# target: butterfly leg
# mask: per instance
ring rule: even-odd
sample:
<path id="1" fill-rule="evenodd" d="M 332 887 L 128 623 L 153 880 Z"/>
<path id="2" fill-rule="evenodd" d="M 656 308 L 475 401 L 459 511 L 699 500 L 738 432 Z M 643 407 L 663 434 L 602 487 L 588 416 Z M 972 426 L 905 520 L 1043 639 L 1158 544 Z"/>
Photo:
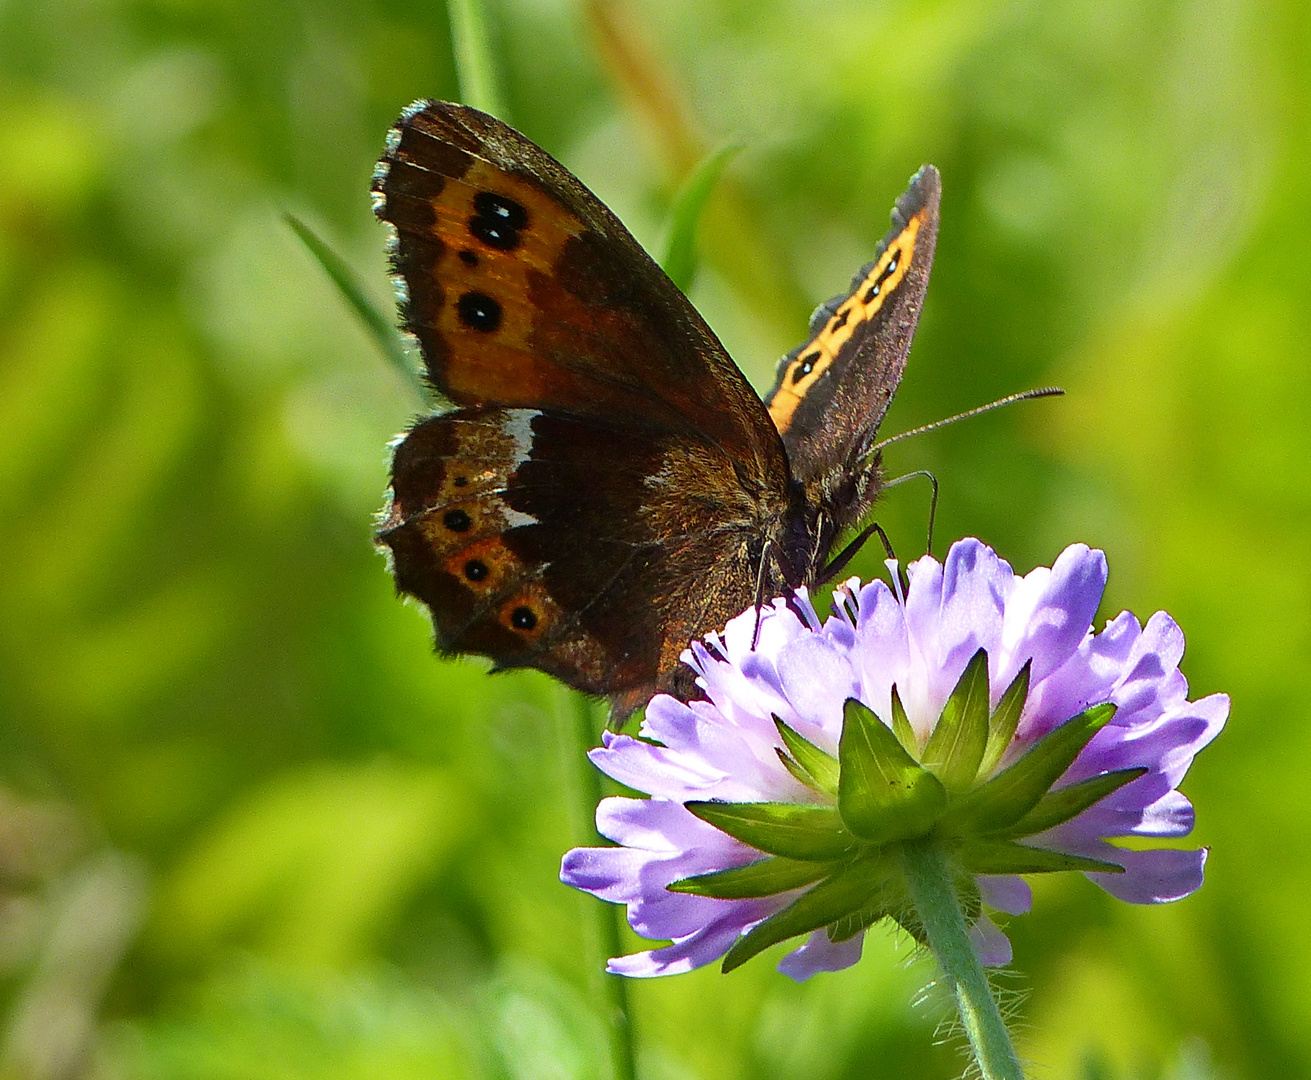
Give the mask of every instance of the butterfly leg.
<path id="1" fill-rule="evenodd" d="M 888 558 L 895 560 L 896 556 L 885 530 L 876 521 L 865 528 L 836 556 L 823 569 L 816 578 L 816 585 L 828 584 L 842 572 L 851 560 L 863 547 L 873 535 L 877 534 L 881 540 Z"/>
<path id="2" fill-rule="evenodd" d="M 785 554 L 782 547 L 772 539 L 767 539 L 762 549 L 760 562 L 757 572 L 754 603 L 755 613 L 755 621 L 751 649 L 755 649 L 759 635 L 763 608 L 770 577 L 771 563 L 778 568 L 789 588 L 794 590 L 802 584 L 802 580 L 795 567 Z"/>
<path id="3" fill-rule="evenodd" d="M 759 637 L 769 565 L 776 546 L 772 539 L 767 539 L 761 554 L 761 559 L 757 572 L 754 597 L 755 619 L 751 647 L 751 651 L 755 650 Z"/>
<path id="4" fill-rule="evenodd" d="M 902 597 L 906 595 L 909 589 L 909 580 L 904 568 L 897 562 L 894 550 L 884 529 L 877 523 L 871 523 L 846 546 L 825 568 L 816 580 L 816 584 L 827 584 L 837 577 L 855 555 L 876 532 L 881 540 L 888 558 L 896 564 L 898 580 L 895 584 L 900 585 Z"/>

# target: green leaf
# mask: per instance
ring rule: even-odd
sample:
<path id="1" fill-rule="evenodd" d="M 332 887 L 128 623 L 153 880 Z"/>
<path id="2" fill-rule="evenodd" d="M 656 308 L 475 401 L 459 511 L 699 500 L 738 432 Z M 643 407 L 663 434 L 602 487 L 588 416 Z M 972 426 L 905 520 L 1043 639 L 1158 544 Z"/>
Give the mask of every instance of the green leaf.
<path id="1" fill-rule="evenodd" d="M 947 702 L 928 740 L 921 758 L 924 766 L 935 773 L 949 792 L 967 792 L 977 775 L 988 739 L 989 691 L 986 651 L 979 649 L 971 658 Z"/>
<path id="2" fill-rule="evenodd" d="M 1029 659 L 1003 694 L 989 722 L 989 734 L 983 758 L 979 768 L 979 775 L 988 776 L 995 768 L 1013 739 L 1029 691 L 1032 663 Z"/>
<path id="3" fill-rule="evenodd" d="M 860 859 L 843 867 L 805 893 L 787 907 L 766 919 L 736 941 L 724 957 L 721 970 L 727 973 L 774 944 L 828 925 L 869 906 L 888 888 L 893 879 L 894 867 L 888 859 Z"/>
<path id="4" fill-rule="evenodd" d="M 743 147 L 738 143 L 728 143 L 711 153 L 700 162 L 684 182 L 675 197 L 671 208 L 667 235 L 661 265 L 666 273 L 682 291 L 687 292 L 694 279 L 698 263 L 696 239 L 701 218 L 715 184 L 730 161 Z"/>
<path id="5" fill-rule="evenodd" d="M 428 396 L 423 384 L 409 357 L 404 344 L 391 319 L 380 313 L 368 297 L 358 279 L 347 263 L 306 225 L 290 213 L 285 213 L 284 219 L 329 276 L 347 303 L 354 311 L 387 360 L 426 403 Z"/>
<path id="6" fill-rule="evenodd" d="M 848 854 L 856 839 L 845 827 L 836 808 L 783 803 L 729 803 L 692 801 L 684 804 L 693 814 L 729 835 L 764 852 L 789 858 L 811 861 L 832 861 Z"/>
<path id="7" fill-rule="evenodd" d="M 1113 792 L 1148 772 L 1147 767 L 1135 767 L 1109 772 L 1048 793 L 1021 819 L 1006 829 L 1005 835 L 1012 839 L 1044 831 L 1070 820 Z"/>
<path id="8" fill-rule="evenodd" d="M 835 864 L 771 857 L 734 868 L 684 878 L 667 886 L 668 891 L 724 899 L 744 899 L 770 896 L 810 884 L 831 873 L 835 868 Z"/>
<path id="9" fill-rule="evenodd" d="M 794 771 L 793 775 L 802 782 L 813 789 L 833 797 L 837 797 L 839 778 L 839 763 L 835 758 L 807 740 L 775 715 L 774 722 L 794 765 L 801 770 L 801 775 Z M 784 764 L 792 771 L 788 757 L 780 752 Z"/>
<path id="10" fill-rule="evenodd" d="M 875 844 L 926 834 L 947 807 L 947 794 L 940 781 L 911 757 L 894 734 L 873 712 L 854 698 L 846 701 L 839 750 L 840 772 L 838 802 L 842 819 L 855 835 Z"/>
<path id="11" fill-rule="evenodd" d="M 943 835 L 977 834 L 1001 831 L 1019 821 L 1035 807 L 1093 737 L 1115 714 L 1115 706 L 1108 703 L 1091 707 L 1060 725 L 1032 746 L 1020 759 L 954 804 L 938 825 Z"/>
<path id="12" fill-rule="evenodd" d="M 813 777 L 782 749 L 775 748 L 775 752 L 780 762 L 791 775 L 803 785 L 817 791 Z"/>
<path id="13" fill-rule="evenodd" d="M 971 840 L 961 845 L 957 856 L 960 864 L 972 874 L 1017 874 L 1071 871 L 1123 873 L 1125 869 L 1117 864 L 1081 856 L 1026 846 L 1007 840 Z"/>
<path id="14" fill-rule="evenodd" d="M 909 720 L 895 683 L 891 689 L 891 699 L 892 729 L 905 750 L 913 757 L 918 758 L 920 750 L 917 737 Z"/>

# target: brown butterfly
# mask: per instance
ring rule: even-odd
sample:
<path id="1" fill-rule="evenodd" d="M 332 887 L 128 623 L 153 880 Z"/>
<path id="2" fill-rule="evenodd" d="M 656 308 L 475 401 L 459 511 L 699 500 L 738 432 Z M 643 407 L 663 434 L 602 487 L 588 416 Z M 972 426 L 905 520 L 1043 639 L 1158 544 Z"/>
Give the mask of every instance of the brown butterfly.
<path id="1" fill-rule="evenodd" d="M 391 255 L 405 327 L 418 339 L 429 384 L 455 408 L 417 421 L 395 449 L 390 499 L 377 537 L 391 550 L 397 588 L 428 605 L 441 652 L 485 654 L 498 668 L 535 667 L 588 694 L 609 696 L 614 717 L 624 717 L 658 691 L 693 694 L 692 673 L 678 659 L 689 642 L 757 602 L 795 586 L 824 580 L 834 541 L 867 513 L 883 482 L 874 437 L 902 375 L 932 267 L 941 183 L 933 166 L 922 167 L 892 212 L 893 227 L 844 295 L 820 307 L 811 321 L 809 341 L 783 359 L 767 405 L 762 403 L 699 314 L 610 211 L 559 162 L 504 123 L 464 105 L 422 101 L 407 108 L 391 132 L 373 184 L 376 214 L 396 230 Z"/>

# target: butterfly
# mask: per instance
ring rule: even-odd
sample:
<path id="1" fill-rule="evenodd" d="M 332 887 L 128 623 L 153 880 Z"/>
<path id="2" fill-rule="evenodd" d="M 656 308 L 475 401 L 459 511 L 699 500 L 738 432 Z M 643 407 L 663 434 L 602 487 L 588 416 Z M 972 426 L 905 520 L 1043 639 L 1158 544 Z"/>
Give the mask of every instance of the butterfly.
<path id="1" fill-rule="evenodd" d="M 372 185 L 375 213 L 392 228 L 389 252 L 404 328 L 417 339 L 427 381 L 450 408 L 416 422 L 395 446 L 389 496 L 378 528 L 399 590 L 428 607 L 442 654 L 482 654 L 501 668 L 535 667 L 586 693 L 610 698 L 612 719 L 625 717 L 659 691 L 695 697 L 694 674 L 678 661 L 687 644 L 763 599 L 824 579 L 836 538 L 865 517 L 883 482 L 875 435 L 902 376 L 930 275 L 938 224 L 940 178 L 932 165 L 920 169 L 892 211 L 892 227 L 846 293 L 819 307 L 806 342 L 781 360 L 773 389 L 762 403 L 695 308 L 599 199 L 550 155 L 504 123 L 464 105 L 422 100 L 407 108 L 390 133 Z"/>

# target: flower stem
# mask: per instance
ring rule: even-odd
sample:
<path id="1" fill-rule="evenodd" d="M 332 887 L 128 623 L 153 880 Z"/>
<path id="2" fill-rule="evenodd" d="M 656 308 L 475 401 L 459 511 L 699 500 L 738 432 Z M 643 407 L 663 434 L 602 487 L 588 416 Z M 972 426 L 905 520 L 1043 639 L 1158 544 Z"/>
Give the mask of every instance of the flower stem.
<path id="1" fill-rule="evenodd" d="M 1023 1080 L 1023 1072 L 980 962 L 973 949 L 947 863 L 940 849 L 931 842 L 911 842 L 904 845 L 903 865 L 912 900 L 933 952 L 954 993 L 959 1013 L 983 1080 Z"/>
<path id="2" fill-rule="evenodd" d="M 608 1030 L 614 1080 L 636 1080 L 635 1046 L 626 979 L 622 976 L 605 973 L 607 959 L 622 954 L 621 931 L 623 906 L 601 902 L 591 904 L 596 914 L 595 946 L 599 954 L 590 967 L 599 974 L 599 989 L 604 998 L 603 1011 Z M 585 757 L 597 740 L 595 713 L 591 701 L 583 694 L 574 694 L 573 737 L 569 746 L 582 824 L 586 834 L 579 842 L 592 844 L 598 837 L 594 824 L 596 808 L 603 796 L 602 775 Z"/>

